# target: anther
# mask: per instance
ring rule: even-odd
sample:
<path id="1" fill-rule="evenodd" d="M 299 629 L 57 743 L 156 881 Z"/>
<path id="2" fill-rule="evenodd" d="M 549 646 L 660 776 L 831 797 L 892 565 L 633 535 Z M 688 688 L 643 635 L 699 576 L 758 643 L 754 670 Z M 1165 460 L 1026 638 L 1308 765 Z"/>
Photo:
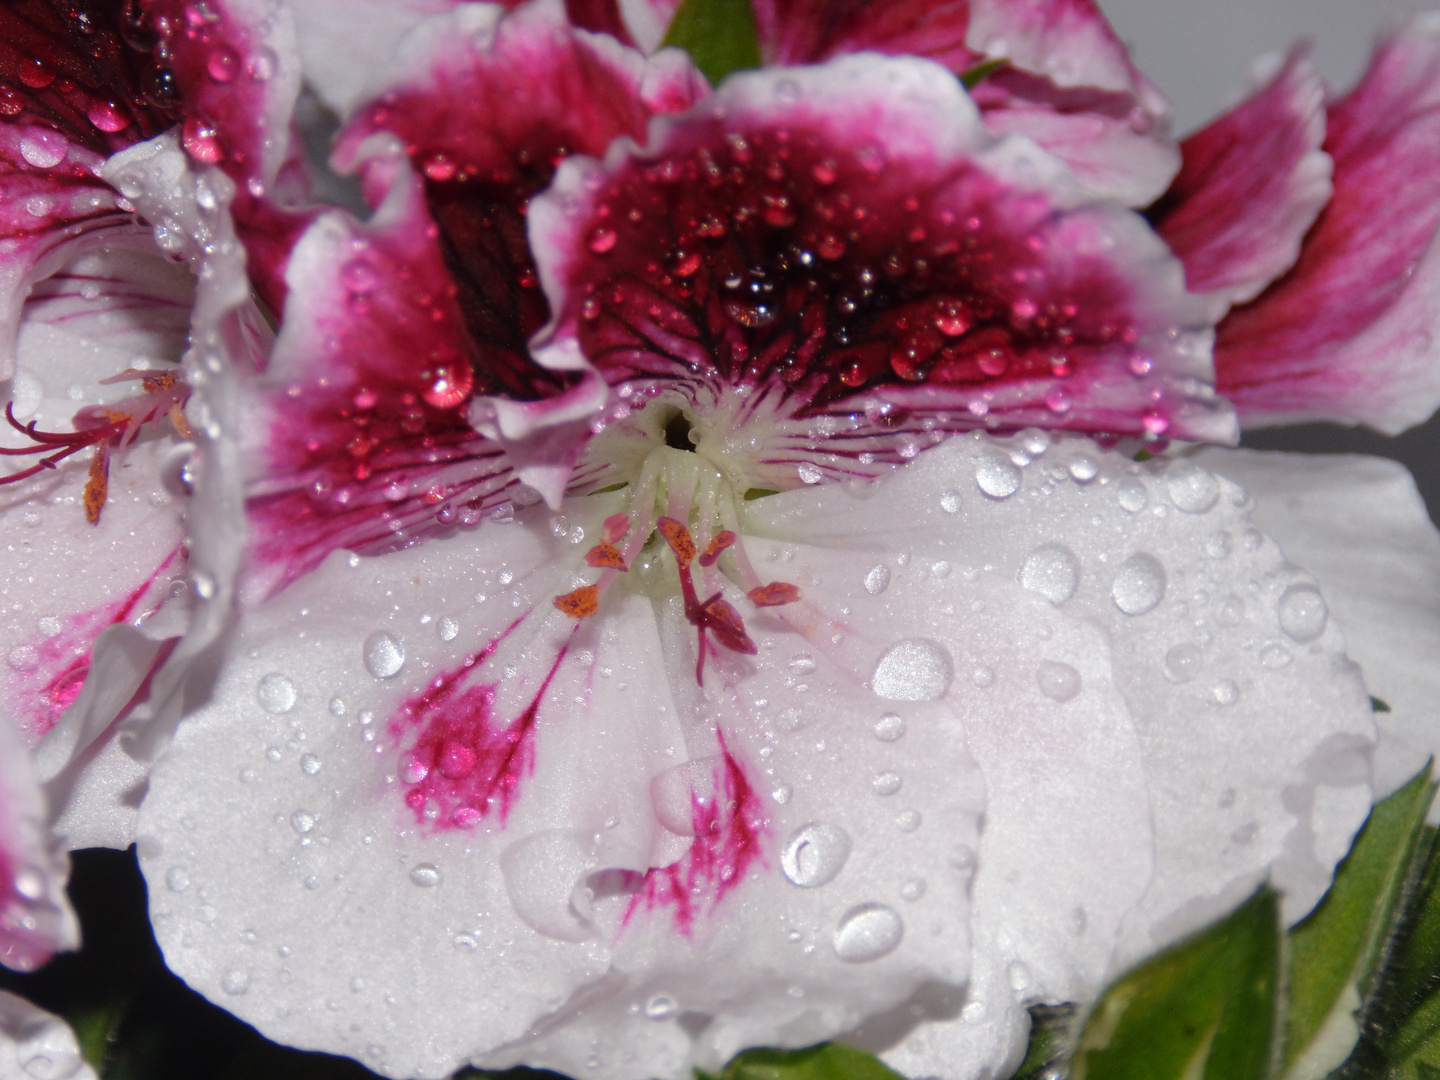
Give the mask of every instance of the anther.
<path id="1" fill-rule="evenodd" d="M 800 592 L 797 586 L 783 581 L 776 581 L 750 590 L 746 597 L 757 607 L 766 607 L 781 606 L 799 601 Z"/>
<path id="2" fill-rule="evenodd" d="M 622 554 L 612 542 L 604 541 L 589 550 L 585 557 L 585 561 L 590 567 L 613 569 L 624 572 L 628 569 Z"/>
<path id="3" fill-rule="evenodd" d="M 699 564 L 703 567 L 710 567 L 716 562 L 723 551 L 733 545 L 737 539 L 736 534 L 728 529 L 716 535 L 709 543 L 704 553 L 699 556 Z"/>
<path id="4" fill-rule="evenodd" d="M 553 602 L 555 607 L 572 618 L 581 619 L 593 616 L 599 609 L 599 587 L 593 584 L 578 588 L 567 594 L 555 598 Z"/>

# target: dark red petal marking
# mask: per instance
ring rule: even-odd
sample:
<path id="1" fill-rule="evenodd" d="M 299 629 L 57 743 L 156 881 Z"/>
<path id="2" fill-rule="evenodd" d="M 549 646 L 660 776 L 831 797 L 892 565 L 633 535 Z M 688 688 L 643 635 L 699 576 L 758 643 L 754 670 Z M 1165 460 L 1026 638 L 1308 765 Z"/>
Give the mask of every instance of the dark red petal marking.
<path id="1" fill-rule="evenodd" d="M 22 665 L 28 670 L 11 670 L 4 685 L 7 708 L 33 744 L 46 734 L 80 693 L 90 669 L 93 646 L 100 633 L 110 626 L 137 620 L 153 612 L 164 602 L 170 581 L 183 572 L 185 552 L 177 546 L 145 580 L 123 599 L 65 617 L 60 633 L 23 643 L 19 648 L 33 653 L 35 663 Z"/>
<path id="2" fill-rule="evenodd" d="M 724 530 L 716 535 L 707 546 L 705 551 L 699 557 L 699 564 L 703 567 L 713 566 L 723 552 L 737 541 L 736 533 L 728 530 Z"/>
<path id="3" fill-rule="evenodd" d="M 1040 427 L 1227 438 L 1231 420 L 1208 393 L 1203 342 L 1176 340 L 1205 325 L 1204 311 L 1183 289 L 1180 267 L 1139 218 L 1109 207 L 1079 205 L 1073 192 L 1005 179 L 1014 143 L 997 148 L 975 127 L 968 152 L 939 117 L 966 114 L 958 92 L 928 65 L 857 56 L 822 67 L 731 76 L 710 108 L 656 126 L 655 146 L 643 156 L 613 154 L 603 169 L 575 161 L 532 211 L 532 237 L 558 298 L 552 348 L 573 340 L 610 385 L 665 385 L 691 397 L 746 386 L 746 410 L 796 418 L 833 417 L 831 430 L 813 423 L 768 449 L 776 486 L 796 486 L 796 468 L 808 461 L 837 473 L 864 454 L 899 461 L 955 429 Z M 906 86 L 909 97 L 884 90 L 887 79 Z"/>
<path id="4" fill-rule="evenodd" d="M 919 55 L 937 61 L 957 73 L 973 67 L 986 57 L 968 46 L 965 40 L 970 23 L 970 3 L 963 0 L 764 0 L 755 0 L 754 5 L 762 52 L 768 63 L 799 64 L 819 62 L 848 52 L 873 51 L 893 55 Z"/>
<path id="5" fill-rule="evenodd" d="M 698 919 L 713 913 L 727 894 L 736 889 L 754 865 L 764 865 L 763 841 L 769 830 L 762 802 L 735 756 L 729 751 L 722 732 L 718 732 L 723 758 L 714 778 L 714 797 L 708 800 L 692 795 L 692 819 L 695 838 L 686 854 L 669 866 L 648 870 L 621 923 L 626 927 L 637 912 L 671 907 L 676 930 L 689 939 Z"/>
<path id="6" fill-rule="evenodd" d="M 396 746 L 410 745 L 400 753 L 400 779 L 406 788 L 405 801 L 419 825 L 429 823 L 436 831 L 468 827 L 495 814 L 502 826 L 519 795 L 521 782 L 535 770 L 534 740 L 540 705 L 568 651 L 568 644 L 560 647 L 549 670 L 529 704 L 509 722 L 495 713 L 497 682 L 481 683 L 477 674 L 502 641 L 521 624 L 523 616 L 460 666 L 437 677 L 428 689 L 404 703 L 387 726 Z M 432 804 L 439 812 L 437 817 L 427 817 L 426 810 Z"/>
<path id="7" fill-rule="evenodd" d="M 1306 237 L 1296 266 L 1251 304 L 1234 310 L 1219 326 L 1215 351 L 1218 387 L 1234 404 L 1249 427 L 1320 419 L 1366 423 L 1393 434 L 1425 419 L 1440 400 L 1437 372 L 1437 253 L 1434 242 L 1440 218 L 1440 190 L 1435 181 L 1436 146 L 1440 136 L 1440 29 L 1421 17 L 1381 45 L 1360 84 L 1330 109 L 1324 147 L 1334 161 L 1334 195 Z"/>
<path id="8" fill-rule="evenodd" d="M 648 121 L 658 108 L 687 108 L 703 90 L 703 78 L 674 73 L 675 59 L 652 63 L 609 40 L 576 33 L 555 6 L 530 3 L 499 19 L 491 39 L 469 23 L 493 18 L 493 12 L 459 12 L 432 20 L 426 55 L 409 59 L 424 73 L 401 84 L 361 112 L 339 140 L 335 159 L 344 167 L 363 164 L 371 191 L 383 189 L 385 162 L 359 159 L 363 141 L 381 131 L 398 136 L 416 169 L 425 177 L 425 196 L 438 230 L 438 247 L 458 289 L 457 299 L 476 351 L 471 359 L 489 374 L 495 391 L 517 399 L 548 396 L 561 385 L 556 376 L 532 364 L 527 349 L 528 339 L 550 315 L 526 240 L 526 215 L 529 198 L 549 185 L 557 163 L 570 153 L 602 154 L 616 137 L 643 138 Z"/>
<path id="9" fill-rule="evenodd" d="M 1296 50 L 1269 82 L 1246 101 L 1182 142 L 1183 166 L 1166 195 L 1147 215 L 1185 265 L 1188 288 L 1197 293 L 1221 292 L 1231 302 L 1251 299 L 1268 283 L 1294 263 L 1302 239 L 1330 195 L 1329 160 L 1320 148 L 1325 135 L 1324 89 L 1302 50 Z"/>
<path id="10" fill-rule="evenodd" d="M 796 602 L 800 599 L 800 591 L 797 586 L 784 582 L 774 582 L 751 589 L 747 595 L 751 602 L 758 607 L 781 606 Z"/>
<path id="11" fill-rule="evenodd" d="M 392 549 L 438 528 L 475 523 L 515 482 L 498 446 L 477 435 L 466 419 L 466 404 L 477 385 L 469 358 L 472 352 L 448 274 L 433 243 L 432 228 L 413 180 L 399 186 L 371 224 L 359 225 L 337 211 L 315 223 L 291 256 L 292 290 L 266 378 L 255 385 L 250 405 L 254 454 L 248 509 L 253 525 L 250 541 L 258 572 L 280 587 L 312 568 L 337 546 L 369 554 Z"/>

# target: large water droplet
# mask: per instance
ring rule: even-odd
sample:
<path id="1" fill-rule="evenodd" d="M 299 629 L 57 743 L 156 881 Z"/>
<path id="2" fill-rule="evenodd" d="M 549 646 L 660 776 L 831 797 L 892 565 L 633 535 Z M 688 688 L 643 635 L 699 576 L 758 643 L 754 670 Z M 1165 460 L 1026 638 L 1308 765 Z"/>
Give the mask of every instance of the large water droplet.
<path id="1" fill-rule="evenodd" d="M 165 878 L 166 885 L 169 890 L 176 893 L 182 893 L 189 887 L 190 881 L 186 868 L 182 866 L 173 866 L 166 871 Z"/>
<path id="2" fill-rule="evenodd" d="M 392 677 L 399 672 L 405 661 L 405 654 L 400 642 L 389 631 L 381 630 L 371 634 L 365 640 L 363 646 L 363 657 L 366 668 L 376 678 L 384 679 Z"/>
<path id="3" fill-rule="evenodd" d="M 1218 500 L 1220 492 L 1219 482 L 1211 472 L 1198 464 L 1190 461 L 1181 461 L 1171 467 L 1166 474 L 1166 487 L 1170 498 L 1176 507 L 1187 513 L 1199 514 L 1210 510 Z"/>
<path id="4" fill-rule="evenodd" d="M 294 708 L 298 697 L 296 686 L 290 678 L 280 672 L 272 672 L 263 676 L 257 684 L 256 695 L 259 702 L 266 711 L 275 714 L 283 714 Z"/>
<path id="5" fill-rule="evenodd" d="M 841 960 L 850 963 L 863 963 L 877 960 L 893 952 L 903 938 L 904 924 L 898 913 L 886 905 L 875 903 L 865 903 L 852 908 L 843 915 L 833 935 L 833 949 Z"/>
<path id="6" fill-rule="evenodd" d="M 1023 587 L 1044 597 L 1052 603 L 1058 605 L 1070 599 L 1074 594 L 1078 585 L 1080 565 L 1078 558 L 1064 545 L 1056 543 L 1043 545 L 1035 549 L 1026 558 L 1017 577 Z"/>
<path id="7" fill-rule="evenodd" d="M 814 888 L 828 883 L 839 874 L 850 854 L 852 843 L 849 834 L 838 825 L 826 823 L 808 823 L 792 834 L 782 851 L 781 862 L 783 872 L 790 883 L 803 888 Z"/>
<path id="8" fill-rule="evenodd" d="M 1281 629 L 1296 642 L 1305 643 L 1316 639 L 1325 629 L 1328 619 L 1328 608 L 1318 589 L 1313 586 L 1301 584 L 1287 588 L 1278 602 L 1278 618 Z"/>
<path id="9" fill-rule="evenodd" d="M 14 647 L 7 655 L 7 664 L 14 670 L 20 672 L 28 672 L 36 670 L 40 664 L 40 658 L 39 651 L 33 645 L 25 644 Z"/>
<path id="10" fill-rule="evenodd" d="M 939 500 L 942 510 L 949 514 L 953 514 L 958 513 L 961 508 L 961 498 L 959 493 L 953 490 L 946 490 L 941 495 Z"/>
<path id="11" fill-rule="evenodd" d="M 416 885 L 425 888 L 437 887 L 441 880 L 441 875 L 438 867 L 430 863 L 420 863 L 413 867 L 409 873 L 410 880 Z"/>
<path id="12" fill-rule="evenodd" d="M 60 164 L 66 157 L 69 147 L 68 141 L 63 135 L 56 131 L 36 127 L 25 129 L 21 135 L 19 148 L 22 157 L 26 163 L 36 168 L 50 168 Z"/>
<path id="13" fill-rule="evenodd" d="M 877 595 L 885 591 L 891 581 L 891 573 L 887 565 L 879 564 L 867 571 L 864 580 L 864 586 L 867 592 L 872 595 Z"/>
<path id="14" fill-rule="evenodd" d="M 307 775 L 314 776 L 319 772 L 322 766 L 321 760 L 315 753 L 306 753 L 301 756 L 300 761 L 300 765 L 303 772 Z"/>
<path id="15" fill-rule="evenodd" d="M 983 493 L 995 499 L 1006 499 L 1021 487 L 1022 472 L 1013 462 L 996 454 L 983 454 L 977 462 L 975 469 L 976 483 Z"/>
<path id="16" fill-rule="evenodd" d="M 1126 512 L 1136 513 L 1145 508 L 1148 501 L 1147 491 L 1142 481 L 1132 477 L 1121 481 L 1116 487 L 1116 497 L 1119 504 Z"/>
<path id="17" fill-rule="evenodd" d="M 560 941 L 579 942 L 592 937 L 595 931 L 571 903 L 575 890 L 588 870 L 592 837 L 577 830 L 550 830 L 532 834 L 514 843 L 501 854 L 499 861 L 507 892 L 516 913 L 525 923 L 543 935 Z"/>
<path id="18" fill-rule="evenodd" d="M 926 701 L 938 699 L 946 692 L 953 676 L 953 666 L 948 652 L 938 643 L 928 639 L 915 638 L 903 640 L 890 647 L 882 656 L 872 678 L 872 687 L 877 696 L 888 700 L 903 701 Z"/>
<path id="19" fill-rule="evenodd" d="M 1155 608 L 1164 596 L 1166 585 L 1166 575 L 1162 564 L 1153 556 L 1146 553 L 1137 553 L 1125 561 L 1120 567 L 1112 584 L 1111 596 L 1117 607 L 1128 615 L 1136 616 L 1144 614 Z"/>
<path id="20" fill-rule="evenodd" d="M 1062 662 L 1044 661 L 1037 666 L 1036 679 L 1041 692 L 1046 696 L 1058 702 L 1069 701 L 1080 692 L 1082 685 L 1082 676 L 1073 666 Z"/>

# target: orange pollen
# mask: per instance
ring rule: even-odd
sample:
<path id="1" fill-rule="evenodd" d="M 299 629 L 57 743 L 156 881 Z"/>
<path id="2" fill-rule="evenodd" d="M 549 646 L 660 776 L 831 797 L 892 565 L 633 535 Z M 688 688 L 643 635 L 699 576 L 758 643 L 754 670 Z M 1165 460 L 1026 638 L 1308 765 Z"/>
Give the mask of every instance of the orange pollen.
<path id="1" fill-rule="evenodd" d="M 656 528 L 666 540 L 671 548 L 681 570 L 687 570 L 696 556 L 696 546 L 687 528 L 679 520 L 663 515 L 657 521 Z"/>
<path id="2" fill-rule="evenodd" d="M 717 561 L 721 553 L 736 542 L 737 536 L 733 531 L 725 530 L 716 535 L 710 542 L 705 551 L 698 559 L 699 563 L 702 567 L 710 567 Z"/>
<path id="3" fill-rule="evenodd" d="M 88 472 L 88 478 L 83 491 L 83 502 L 86 521 L 93 525 L 98 524 L 102 510 L 108 496 L 108 473 L 109 449 L 106 443 L 100 442 L 96 446 Z"/>
<path id="4" fill-rule="evenodd" d="M 765 607 L 782 606 L 800 600 L 800 591 L 797 586 L 786 582 L 777 581 L 754 588 L 747 593 L 748 599 L 757 607 Z"/>
<path id="5" fill-rule="evenodd" d="M 593 584 L 578 588 L 570 593 L 555 598 L 553 602 L 555 607 L 572 618 L 581 619 L 593 616 L 599 609 L 599 587 Z"/>
<path id="6" fill-rule="evenodd" d="M 585 556 L 586 563 L 592 567 L 613 569 L 624 572 L 628 569 L 622 554 L 614 544 L 607 540 L 593 547 Z"/>
<path id="7" fill-rule="evenodd" d="M 143 392 L 147 394 L 154 394 L 172 388 L 177 381 L 175 374 L 166 372 L 153 377 L 144 378 L 141 383 Z"/>

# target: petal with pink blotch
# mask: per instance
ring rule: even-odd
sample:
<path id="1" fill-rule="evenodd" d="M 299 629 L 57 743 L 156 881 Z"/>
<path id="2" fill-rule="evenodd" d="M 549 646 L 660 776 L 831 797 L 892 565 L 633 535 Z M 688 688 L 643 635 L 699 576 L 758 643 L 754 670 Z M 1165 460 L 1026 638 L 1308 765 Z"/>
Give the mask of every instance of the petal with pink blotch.
<path id="1" fill-rule="evenodd" d="M 756 486 L 787 488 L 828 475 L 869 474 L 963 429 L 1036 426 L 1221 441 L 1233 438 L 1233 416 L 1209 389 L 1208 328 L 1201 304 L 1183 288 L 1181 266 L 1136 214 L 1087 199 L 1061 164 L 1023 138 L 993 139 L 949 72 L 927 61 L 855 55 L 820 66 L 738 74 L 707 104 L 682 117 L 657 121 L 647 148 L 613 147 L 603 163 L 572 159 L 530 210 L 531 240 L 556 318 L 536 341 L 536 358 L 557 368 L 590 362 L 623 402 L 666 386 L 712 403 L 730 401 L 745 438 L 769 440 Z"/>
<path id="2" fill-rule="evenodd" d="M 1235 403 L 1244 424 L 1255 427 L 1320 420 L 1367 424 L 1391 435 L 1428 418 L 1440 401 L 1440 249 L 1435 242 L 1440 206 L 1433 181 L 1434 151 L 1440 119 L 1440 15 L 1415 17 L 1382 43 L 1359 85 L 1330 108 L 1324 148 L 1334 161 L 1334 195 L 1306 237 L 1295 267 L 1247 306 L 1234 309 L 1217 330 L 1216 361 L 1219 390 Z"/>
<path id="3" fill-rule="evenodd" d="M 1219 317 L 1232 304 L 1249 301 L 1297 260 L 1302 239 L 1331 195 L 1331 161 L 1321 147 L 1325 134 L 1324 86 L 1301 50 L 1295 50 L 1252 97 L 1182 142 L 1183 168 L 1163 200 L 1148 213 L 1157 230 L 1184 262 L 1189 290 L 1213 296 Z"/>

